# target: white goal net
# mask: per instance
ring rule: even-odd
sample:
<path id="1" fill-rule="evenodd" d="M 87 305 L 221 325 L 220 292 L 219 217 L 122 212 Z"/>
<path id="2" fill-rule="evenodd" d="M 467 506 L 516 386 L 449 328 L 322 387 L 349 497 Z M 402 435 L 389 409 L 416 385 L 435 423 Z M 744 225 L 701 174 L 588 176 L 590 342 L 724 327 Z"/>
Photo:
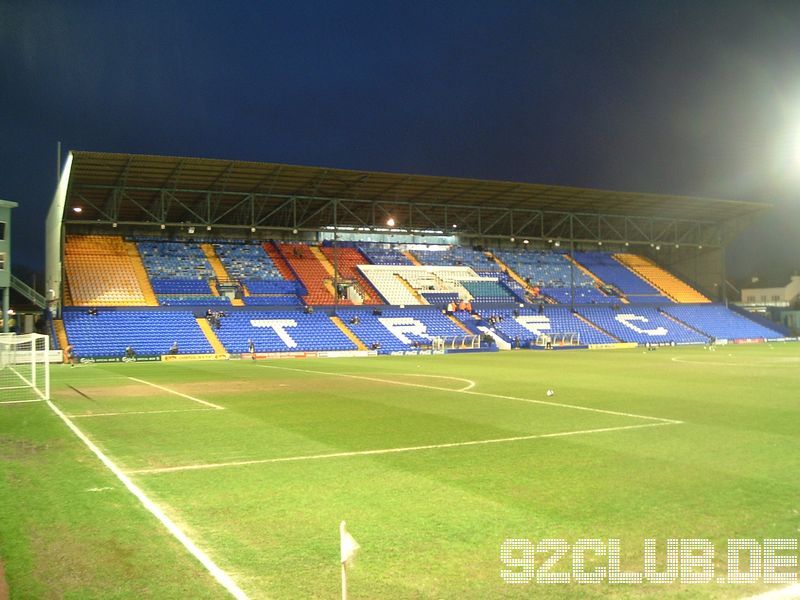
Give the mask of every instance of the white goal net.
<path id="1" fill-rule="evenodd" d="M 48 400 L 50 395 L 49 340 L 47 336 L 39 334 L 16 335 L 10 334 L 0 334 L 0 403 L 34 400 Z"/>

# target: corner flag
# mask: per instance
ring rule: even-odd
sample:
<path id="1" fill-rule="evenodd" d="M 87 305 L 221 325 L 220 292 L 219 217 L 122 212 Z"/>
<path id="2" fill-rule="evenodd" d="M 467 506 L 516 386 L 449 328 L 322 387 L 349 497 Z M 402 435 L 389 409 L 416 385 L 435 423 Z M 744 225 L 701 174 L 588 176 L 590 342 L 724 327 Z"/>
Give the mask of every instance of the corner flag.
<path id="1" fill-rule="evenodd" d="M 346 530 L 346 526 L 343 520 L 340 525 L 340 536 L 341 558 L 341 562 L 349 566 L 356 552 L 360 547 L 356 541 Z"/>
<path id="2" fill-rule="evenodd" d="M 351 563 L 356 552 L 360 547 L 356 541 L 346 530 L 345 520 L 340 523 L 340 544 L 341 566 L 342 588 L 342 599 L 347 600 L 347 568 Z"/>

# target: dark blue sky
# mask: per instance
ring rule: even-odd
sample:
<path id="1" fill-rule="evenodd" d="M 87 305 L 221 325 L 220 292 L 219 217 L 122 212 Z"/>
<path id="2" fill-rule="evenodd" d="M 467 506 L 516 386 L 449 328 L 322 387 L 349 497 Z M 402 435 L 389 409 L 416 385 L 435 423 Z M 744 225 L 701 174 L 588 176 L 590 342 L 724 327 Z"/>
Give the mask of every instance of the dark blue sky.
<path id="1" fill-rule="evenodd" d="M 69 149 L 197 156 L 524 181 L 625 190 L 768 201 L 777 208 L 741 238 L 728 255 L 731 275 L 785 278 L 800 267 L 800 2 L 652 2 L 49 2 L 0 0 L 0 198 L 16 201 L 15 261 L 37 267 L 43 259 L 43 222 L 54 188 L 56 140 Z"/>

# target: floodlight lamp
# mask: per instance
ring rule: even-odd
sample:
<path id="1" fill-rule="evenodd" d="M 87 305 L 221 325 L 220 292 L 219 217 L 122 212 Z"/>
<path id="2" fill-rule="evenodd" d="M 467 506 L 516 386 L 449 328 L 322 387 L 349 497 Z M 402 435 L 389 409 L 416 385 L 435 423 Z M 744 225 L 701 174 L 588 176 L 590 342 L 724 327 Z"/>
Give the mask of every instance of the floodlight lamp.
<path id="1" fill-rule="evenodd" d="M 74 213 L 78 213 L 79 214 L 81 213 L 83 209 L 79 206 L 76 206 L 72 209 Z"/>
<path id="2" fill-rule="evenodd" d="M 256 233 L 256 229 L 255 227 L 251 227 L 250 231 L 252 232 L 250 233 Z"/>
<path id="3" fill-rule="evenodd" d="M 191 226 L 188 229 L 188 233 L 190 234 L 194 234 L 195 232 L 195 227 Z"/>
<path id="4" fill-rule="evenodd" d="M 528 244 L 530 243 L 528 239 L 524 239 L 523 242 L 523 244 Z"/>
<path id="5" fill-rule="evenodd" d="M 559 240 L 556 240 L 554 244 L 555 247 L 560 247 L 560 245 L 561 245 Z"/>
<path id="6" fill-rule="evenodd" d="M 456 229 L 457 228 L 457 224 L 453 223 L 452 226 L 453 229 Z"/>
<path id="7" fill-rule="evenodd" d="M 656 249 L 657 251 L 661 249 L 660 245 L 656 245 L 655 247 L 655 251 Z"/>
<path id="8" fill-rule="evenodd" d="M 211 225 L 207 225 L 206 228 L 207 231 L 211 231 L 212 229 Z"/>
<path id="9" fill-rule="evenodd" d="M 117 228 L 118 226 L 117 222 L 113 222 L 112 224 L 112 228 Z"/>
<path id="10" fill-rule="evenodd" d="M 391 217 L 387 219 L 386 224 L 386 225 L 390 227 L 394 227 L 396 222 L 395 223 L 395 219 L 392 217 Z"/>
<path id="11" fill-rule="evenodd" d="M 165 224 L 161 223 L 163 224 L 160 224 L 160 229 L 163 230 L 166 228 Z"/>
<path id="12" fill-rule="evenodd" d="M 516 241 L 516 238 L 512 236 L 510 239 L 510 243 L 511 241 L 512 243 Z"/>

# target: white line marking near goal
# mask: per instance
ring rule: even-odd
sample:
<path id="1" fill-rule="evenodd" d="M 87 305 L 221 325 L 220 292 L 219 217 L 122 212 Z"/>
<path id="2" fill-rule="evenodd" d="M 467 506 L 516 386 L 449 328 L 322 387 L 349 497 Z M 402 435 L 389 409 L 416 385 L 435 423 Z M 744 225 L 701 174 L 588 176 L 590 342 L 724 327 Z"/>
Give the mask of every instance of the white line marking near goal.
<path id="1" fill-rule="evenodd" d="M 213 411 L 218 409 L 210 408 L 199 408 L 195 409 L 184 409 L 166 410 L 144 411 L 123 411 L 119 412 L 97 413 L 73 414 L 65 415 L 70 418 L 82 418 L 105 417 L 116 416 L 135 415 L 158 414 L 172 413 L 193 412 Z"/>
<path id="2" fill-rule="evenodd" d="M 29 403 L 42 402 L 42 400 L 40 399 L 31 399 L 27 400 L 20 400 L 4 401 L 0 401 L 0 404 L 18 404 Z"/>
<path id="3" fill-rule="evenodd" d="M 674 423 L 661 422 L 643 424 L 540 434 L 459 442 L 392 448 L 317 454 L 275 458 L 185 465 L 181 466 L 148 468 L 129 470 L 129 474 L 154 474 L 250 465 L 338 458 L 360 456 L 366 456 L 409 452 L 438 449 L 514 442 L 529 440 L 572 436 L 672 425 Z"/>
<path id="4" fill-rule="evenodd" d="M 219 410 L 224 410 L 224 407 L 197 398 L 174 390 L 169 389 L 169 388 L 140 379 L 132 377 L 128 377 L 128 379 L 153 387 L 167 392 L 190 400 L 213 408 Z"/>
<path id="5" fill-rule="evenodd" d="M 214 578 L 220 584 L 235 598 L 239 600 L 247 600 L 247 596 L 238 586 L 229 575 L 215 564 L 163 511 L 160 507 L 156 504 L 117 467 L 73 422 L 50 401 L 46 401 L 49 407 L 88 448 L 125 486 L 142 504 L 148 511 L 152 513 L 181 544 L 199 561 Z"/>
<path id="6" fill-rule="evenodd" d="M 649 420 L 673 424 L 680 424 L 684 421 L 609 410 L 555 402 L 531 399 L 505 395 L 467 390 L 457 390 L 435 386 L 383 379 L 351 374 L 285 367 L 270 365 L 256 365 L 257 367 L 318 374 L 355 379 L 406 386 L 422 388 L 454 393 L 459 393 L 524 402 L 591 412 Z"/>
<path id="7" fill-rule="evenodd" d="M 466 383 L 466 387 L 451 391 L 466 391 L 471 389 L 476 386 L 476 382 L 470 379 L 448 376 L 435 375 L 425 374 L 415 374 L 407 373 L 403 376 L 430 378 L 444 379 L 458 381 Z"/>
<path id="8" fill-rule="evenodd" d="M 775 366 L 779 367 L 800 362 L 800 357 L 794 357 L 774 358 L 767 361 L 755 362 L 733 362 L 713 361 L 685 359 L 680 357 L 672 357 L 670 361 L 680 363 L 704 366 L 710 365 L 715 366 L 736 366 L 758 368 L 764 366 Z"/>
<path id="9" fill-rule="evenodd" d="M 800 584 L 793 584 L 788 586 L 749 597 L 747 600 L 791 600 L 800 598 Z"/>

